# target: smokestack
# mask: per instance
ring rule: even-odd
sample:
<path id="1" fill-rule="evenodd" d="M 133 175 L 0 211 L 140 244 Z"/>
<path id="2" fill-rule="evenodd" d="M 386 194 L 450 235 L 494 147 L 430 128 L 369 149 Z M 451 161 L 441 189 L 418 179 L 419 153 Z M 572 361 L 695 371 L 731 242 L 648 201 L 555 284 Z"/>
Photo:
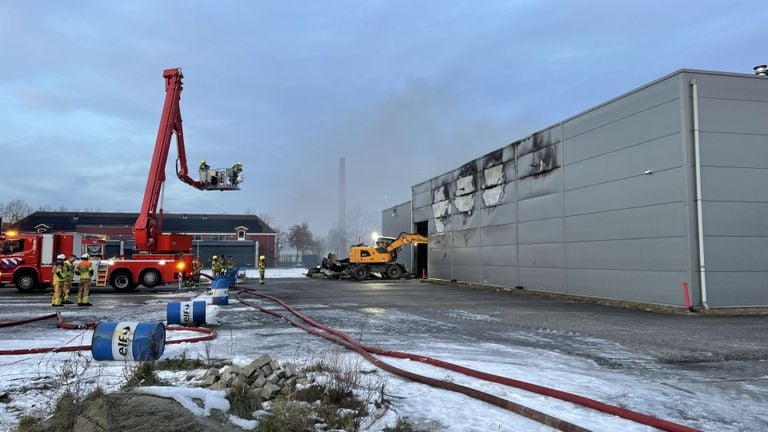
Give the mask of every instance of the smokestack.
<path id="1" fill-rule="evenodd" d="M 339 250 L 337 250 L 337 257 L 343 257 L 347 256 L 346 246 L 347 248 L 346 229 L 346 164 L 345 158 L 339 158 L 339 197 L 338 216 L 337 221 L 341 237 L 339 243 Z"/>
<path id="2" fill-rule="evenodd" d="M 768 65 L 762 64 L 764 65 L 758 65 L 753 68 L 756 75 L 760 76 L 764 76 L 768 75 Z"/>

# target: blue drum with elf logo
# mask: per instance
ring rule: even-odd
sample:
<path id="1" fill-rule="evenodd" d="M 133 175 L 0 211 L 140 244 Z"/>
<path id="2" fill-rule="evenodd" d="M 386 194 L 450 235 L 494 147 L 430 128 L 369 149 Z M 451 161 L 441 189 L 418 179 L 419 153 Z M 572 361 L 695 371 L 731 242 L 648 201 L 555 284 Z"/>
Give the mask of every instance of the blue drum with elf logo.
<path id="1" fill-rule="evenodd" d="M 174 324 L 178 325 L 193 326 L 201 325 L 206 323 L 206 301 L 187 301 L 183 302 L 175 301 L 167 303 L 167 321 L 169 325 Z"/>
<path id="2" fill-rule="evenodd" d="M 158 322 L 109 322 L 103 321 L 98 323 L 93 333 L 91 347 L 92 355 L 95 360 L 117 361 L 150 361 L 159 359 L 163 355 L 166 338 L 165 326 Z"/>

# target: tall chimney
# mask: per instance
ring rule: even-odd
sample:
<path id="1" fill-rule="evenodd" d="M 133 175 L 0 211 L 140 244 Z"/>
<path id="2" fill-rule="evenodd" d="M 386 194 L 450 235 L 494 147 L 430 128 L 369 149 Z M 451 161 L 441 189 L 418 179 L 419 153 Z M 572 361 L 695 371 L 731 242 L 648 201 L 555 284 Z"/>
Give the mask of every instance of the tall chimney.
<path id="1" fill-rule="evenodd" d="M 339 158 L 339 200 L 337 221 L 340 233 L 339 249 L 336 251 L 339 258 L 346 257 L 348 253 L 347 248 L 346 217 L 346 164 L 345 158 Z"/>

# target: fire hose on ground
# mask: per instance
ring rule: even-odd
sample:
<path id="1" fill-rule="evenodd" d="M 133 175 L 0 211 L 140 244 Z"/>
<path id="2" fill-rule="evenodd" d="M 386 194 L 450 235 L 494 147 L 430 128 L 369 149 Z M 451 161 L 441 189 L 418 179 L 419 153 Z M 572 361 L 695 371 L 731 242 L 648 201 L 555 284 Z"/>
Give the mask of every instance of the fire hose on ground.
<path id="1" fill-rule="evenodd" d="M 298 311 L 278 298 L 248 288 L 237 288 L 242 292 L 275 302 L 300 319 L 323 332 L 319 332 L 285 316 L 243 299 L 238 294 L 237 298 L 243 303 L 286 321 L 291 325 L 356 351 L 370 362 L 386 371 L 410 379 L 437 387 L 462 393 L 501 407 L 564 431 L 580 431 L 585 429 L 548 415 L 492 395 L 452 383 L 418 375 L 387 364 L 372 356 L 374 354 L 416 361 L 460 373 L 486 381 L 501 384 L 569 402 L 608 414 L 615 415 L 642 424 L 666 431 L 675 432 L 695 432 L 697 429 L 624 408 L 612 405 L 579 395 L 547 387 L 484 372 L 424 356 L 366 346 L 356 341 L 344 333 L 321 324 Z"/>
<path id="2" fill-rule="evenodd" d="M 38 317 L 14 321 L 6 321 L 0 322 L 0 328 L 22 325 L 27 323 L 49 319 L 56 318 L 56 324 L 58 328 L 69 330 L 75 330 L 94 329 L 98 322 L 78 323 L 65 322 L 60 312 L 56 312 Z M 217 337 L 217 333 L 215 329 L 203 327 L 192 327 L 173 325 L 167 325 L 164 329 L 175 331 L 190 331 L 204 334 L 205 335 L 165 341 L 166 345 L 186 343 L 193 343 L 211 340 Z M 20 355 L 39 354 L 51 352 L 64 352 L 85 351 L 91 349 L 91 345 L 76 345 L 74 346 L 46 347 L 0 350 L 0 355 Z"/>

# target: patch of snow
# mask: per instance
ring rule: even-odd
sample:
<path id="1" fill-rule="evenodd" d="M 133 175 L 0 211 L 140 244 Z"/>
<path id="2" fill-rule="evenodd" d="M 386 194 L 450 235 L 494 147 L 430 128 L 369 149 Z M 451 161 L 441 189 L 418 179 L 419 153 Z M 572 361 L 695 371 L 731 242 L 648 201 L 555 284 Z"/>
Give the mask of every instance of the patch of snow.
<path id="1" fill-rule="evenodd" d="M 226 392 L 222 390 L 212 390 L 196 387 L 175 387 L 155 386 L 138 387 L 133 391 L 173 399 L 175 400 L 195 415 L 200 416 L 210 416 L 211 410 L 216 409 L 220 410 L 225 413 L 229 411 L 230 405 L 226 397 Z M 203 401 L 203 407 L 198 406 L 194 399 Z"/>
<path id="2" fill-rule="evenodd" d="M 234 415 L 229 415 L 229 419 L 232 423 L 245 430 L 252 430 L 256 428 L 259 424 L 258 420 L 249 420 L 243 419 Z"/>

